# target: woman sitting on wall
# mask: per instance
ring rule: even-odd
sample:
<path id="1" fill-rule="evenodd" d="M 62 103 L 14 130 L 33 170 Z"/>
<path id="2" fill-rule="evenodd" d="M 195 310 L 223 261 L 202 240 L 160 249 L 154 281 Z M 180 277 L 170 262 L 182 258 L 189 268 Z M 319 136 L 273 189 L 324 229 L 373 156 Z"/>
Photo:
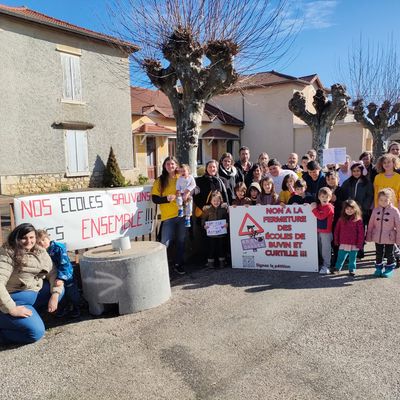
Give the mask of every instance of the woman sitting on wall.
<path id="1" fill-rule="evenodd" d="M 56 279 L 56 270 L 53 266 L 51 259 L 46 250 L 36 245 L 37 235 L 35 228 L 30 223 L 23 223 L 15 228 L 10 234 L 6 243 L 0 249 L 0 342 L 9 343 L 25 344 L 32 343 L 41 339 L 45 331 L 44 324 L 37 311 L 47 306 L 48 312 L 53 312 L 57 310 L 58 303 L 63 294 L 63 282 Z"/>
<path id="2" fill-rule="evenodd" d="M 176 186 L 178 175 L 178 162 L 175 157 L 170 156 L 165 159 L 162 165 L 162 174 L 155 180 L 151 193 L 153 202 L 160 205 L 161 221 L 162 221 L 161 230 L 161 242 L 168 247 L 174 241 L 176 248 L 175 254 L 174 269 L 178 274 L 185 274 L 184 263 L 185 237 L 186 235 L 185 222 L 185 218 L 178 217 L 178 206 L 176 200 Z"/>

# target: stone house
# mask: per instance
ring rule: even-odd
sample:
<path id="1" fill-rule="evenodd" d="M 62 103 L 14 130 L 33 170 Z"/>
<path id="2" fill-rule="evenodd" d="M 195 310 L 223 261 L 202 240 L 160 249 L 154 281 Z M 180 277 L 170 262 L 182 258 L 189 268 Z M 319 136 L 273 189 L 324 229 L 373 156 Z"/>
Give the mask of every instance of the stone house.
<path id="1" fill-rule="evenodd" d="M 243 120 L 244 126 L 241 135 L 241 145 L 249 146 L 253 161 L 262 152 L 266 152 L 271 156 L 285 162 L 289 153 L 296 152 L 301 156 L 312 146 L 312 137 L 310 128 L 301 120 L 292 114 L 288 108 L 288 103 L 295 91 L 302 91 L 307 99 L 307 107 L 310 111 L 314 111 L 312 104 L 314 95 L 317 89 L 325 89 L 317 74 L 298 78 L 272 71 L 242 77 L 228 93 L 214 97 L 209 103 Z M 330 147 L 346 147 L 348 153 L 354 160 L 364 151 L 372 149 L 372 138 L 369 132 L 356 122 L 350 112 L 343 121 L 338 121 L 330 136 Z"/>
<path id="2" fill-rule="evenodd" d="M 129 179 L 134 173 L 131 128 L 129 55 L 139 49 L 134 45 L 115 38 L 61 21 L 24 7 L 11 7 L 0 4 L 0 63 L 2 67 L 1 92 L 2 99 L 0 137 L 0 194 L 15 194 L 85 188 L 99 184 L 111 145 L 113 147 L 124 175 Z"/>
<path id="3" fill-rule="evenodd" d="M 143 175 L 153 179 L 161 173 L 163 160 L 169 155 L 176 156 L 176 125 L 171 106 L 167 96 L 158 90 L 151 90 L 139 87 L 131 87 L 132 126 L 135 166 Z M 217 159 L 226 151 L 236 154 L 239 148 L 240 131 L 243 126 L 242 121 L 208 103 L 205 108 L 202 121 L 202 127 L 199 139 L 198 154 L 198 165 L 203 164 L 212 158 Z"/>

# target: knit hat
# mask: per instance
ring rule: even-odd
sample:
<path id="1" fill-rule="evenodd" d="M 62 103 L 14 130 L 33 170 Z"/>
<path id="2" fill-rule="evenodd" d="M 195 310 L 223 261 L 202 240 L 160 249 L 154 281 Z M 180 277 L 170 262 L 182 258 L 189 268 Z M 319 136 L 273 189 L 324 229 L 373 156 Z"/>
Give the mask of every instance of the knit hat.
<path id="1" fill-rule="evenodd" d="M 259 183 L 257 182 L 252 182 L 249 188 L 249 192 L 253 186 L 255 188 L 259 191 L 260 194 L 261 192 L 261 188 Z"/>

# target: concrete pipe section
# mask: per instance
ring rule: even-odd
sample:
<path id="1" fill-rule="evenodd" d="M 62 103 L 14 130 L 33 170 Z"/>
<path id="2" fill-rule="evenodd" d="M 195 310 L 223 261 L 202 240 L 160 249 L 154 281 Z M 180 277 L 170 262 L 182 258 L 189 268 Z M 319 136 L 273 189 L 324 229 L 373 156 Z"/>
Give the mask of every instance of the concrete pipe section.
<path id="1" fill-rule="evenodd" d="M 159 242 L 142 241 L 144 242 L 131 242 L 131 248 L 126 250 L 116 250 L 110 245 L 92 249 L 84 253 L 80 263 L 83 291 L 84 296 L 89 304 L 89 312 L 94 315 L 99 315 L 103 313 L 105 304 L 119 304 L 119 314 L 129 314 L 155 307 L 167 301 L 171 295 L 166 247 Z"/>

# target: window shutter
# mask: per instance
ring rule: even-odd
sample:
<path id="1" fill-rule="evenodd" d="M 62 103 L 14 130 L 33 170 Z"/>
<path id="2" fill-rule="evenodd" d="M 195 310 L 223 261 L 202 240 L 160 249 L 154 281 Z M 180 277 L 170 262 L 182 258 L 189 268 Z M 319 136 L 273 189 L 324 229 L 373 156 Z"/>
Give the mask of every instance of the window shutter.
<path id="1" fill-rule="evenodd" d="M 70 56 L 66 54 L 62 53 L 61 54 L 61 59 L 63 78 L 63 99 L 70 100 L 74 99 L 73 98 L 72 85 L 71 77 Z"/>
<path id="2" fill-rule="evenodd" d="M 63 74 L 63 99 L 68 100 L 74 100 L 78 101 L 82 100 L 81 78 L 80 67 L 80 57 L 78 56 L 62 53 L 60 53 L 61 57 L 62 70 Z"/>
<path id="3" fill-rule="evenodd" d="M 76 173 L 85 173 L 89 172 L 88 154 L 87 131 L 78 131 L 68 130 L 65 135 L 66 139 L 67 163 L 67 173 L 73 174 Z"/>
<path id="4" fill-rule="evenodd" d="M 70 59 L 71 65 L 71 71 L 72 91 L 72 95 L 74 100 L 80 100 L 82 99 L 81 92 L 81 84 L 80 63 L 80 58 L 77 56 L 69 56 L 72 58 Z"/>

